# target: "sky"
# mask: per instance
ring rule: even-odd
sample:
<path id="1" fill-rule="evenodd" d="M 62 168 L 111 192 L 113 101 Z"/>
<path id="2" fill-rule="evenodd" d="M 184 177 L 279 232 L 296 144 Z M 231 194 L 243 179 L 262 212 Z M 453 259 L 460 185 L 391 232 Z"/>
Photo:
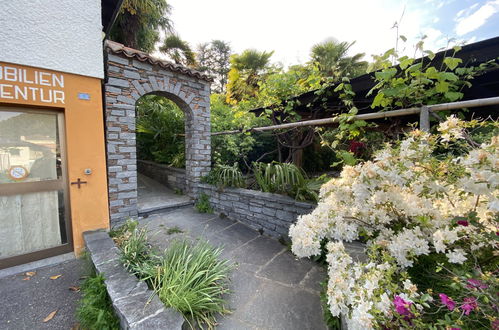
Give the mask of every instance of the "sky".
<path id="1" fill-rule="evenodd" d="M 469 43 L 499 36 L 499 0 L 409 0 L 405 1 L 389 0 L 256 0 L 249 1 L 232 0 L 168 0 L 173 9 L 171 18 L 178 34 L 194 48 L 200 43 L 218 39 L 229 42 L 234 52 L 238 53 L 249 48 L 265 51 L 274 51 L 272 62 L 288 65 L 308 62 L 311 46 L 330 38 L 334 38 L 340 41 L 357 41 L 351 48 L 351 55 L 357 53 L 366 53 L 365 59 L 370 60 L 372 54 L 380 54 L 395 46 L 397 30 L 393 27 L 395 22 L 399 22 L 399 33 L 409 38 L 404 45 L 399 44 L 399 49 L 407 54 L 413 53 L 414 45 L 422 35 L 426 35 L 425 48 L 435 51 L 447 45 L 449 39 Z"/>

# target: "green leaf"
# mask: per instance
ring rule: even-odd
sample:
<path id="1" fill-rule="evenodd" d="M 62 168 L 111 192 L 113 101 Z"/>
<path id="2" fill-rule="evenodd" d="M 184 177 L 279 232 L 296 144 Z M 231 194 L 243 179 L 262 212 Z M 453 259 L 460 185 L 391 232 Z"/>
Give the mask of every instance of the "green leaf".
<path id="1" fill-rule="evenodd" d="M 444 62 L 449 69 L 454 70 L 461 62 L 462 64 L 462 60 L 459 58 L 450 57 L 446 57 L 443 62 Z"/>
<path id="2" fill-rule="evenodd" d="M 386 81 L 394 77 L 397 72 L 397 69 L 395 68 L 389 68 L 375 73 L 375 75 L 376 79 L 380 80 L 384 80 Z"/>
<path id="3" fill-rule="evenodd" d="M 425 50 L 424 52 L 428 57 L 431 61 L 432 60 L 436 57 L 435 56 L 434 52 L 430 51 L 432 50 Z"/>
<path id="4" fill-rule="evenodd" d="M 449 91 L 444 94 L 447 99 L 451 102 L 453 102 L 462 98 L 464 94 L 459 92 L 455 92 Z"/>
<path id="5" fill-rule="evenodd" d="M 444 93 L 448 92 L 449 88 L 449 83 L 448 83 L 444 81 L 440 81 L 435 84 L 435 89 L 437 92 Z"/>
<path id="6" fill-rule="evenodd" d="M 407 39 L 404 35 L 400 35 L 399 38 L 405 42 L 407 41 Z"/>

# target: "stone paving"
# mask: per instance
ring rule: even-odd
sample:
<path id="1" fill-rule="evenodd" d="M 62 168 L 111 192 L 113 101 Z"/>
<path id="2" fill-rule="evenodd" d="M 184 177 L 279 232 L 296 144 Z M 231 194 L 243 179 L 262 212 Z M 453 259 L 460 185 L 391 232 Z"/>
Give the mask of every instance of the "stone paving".
<path id="1" fill-rule="evenodd" d="M 33 270 L 37 273 L 29 277 L 24 273 L 5 277 L 0 279 L 0 329 L 4 330 L 35 329 L 63 329 L 67 330 L 75 327 L 76 323 L 75 315 L 77 303 L 81 296 L 80 292 L 69 290 L 73 286 L 78 287 L 85 272 L 82 260 L 75 259 L 54 266 L 50 266 Z M 46 322 L 42 322 L 50 313 L 57 310 L 57 312 L 53 318 Z M 50 276 L 62 275 L 55 279 L 50 279 Z"/>
<path id="2" fill-rule="evenodd" d="M 188 196 L 176 194 L 170 189 L 169 189 L 160 183 L 142 174 L 138 174 L 138 210 L 139 214 L 146 214 L 163 211 L 170 208 L 194 204 Z"/>
<path id="3" fill-rule="evenodd" d="M 236 267 L 231 276 L 231 293 L 226 296 L 232 313 L 224 317 L 219 317 L 217 329 L 233 330 L 260 329 L 284 330 L 325 329 L 319 295 L 320 283 L 325 275 L 324 270 L 316 264 L 308 260 L 295 258 L 287 248 L 276 240 L 262 235 L 239 222 L 212 214 L 200 214 L 191 207 L 164 214 L 154 215 L 140 221 L 148 228 L 150 241 L 156 248 L 165 249 L 171 240 L 183 237 L 194 240 L 200 238 L 205 239 L 214 245 L 224 247 L 222 257 L 233 261 Z M 182 233 L 168 234 L 168 230 L 174 228 L 181 229 Z"/>

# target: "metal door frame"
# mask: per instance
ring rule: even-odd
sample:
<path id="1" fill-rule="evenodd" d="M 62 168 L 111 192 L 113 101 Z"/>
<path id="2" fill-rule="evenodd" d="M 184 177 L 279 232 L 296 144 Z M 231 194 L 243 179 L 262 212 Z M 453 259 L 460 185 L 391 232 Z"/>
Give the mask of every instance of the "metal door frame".
<path id="1" fill-rule="evenodd" d="M 6 268 L 38 260 L 74 251 L 71 219 L 70 194 L 67 165 L 66 132 L 65 118 L 63 110 L 48 110 L 44 108 L 39 109 L 27 107 L 9 106 L 0 106 L 0 112 L 5 111 L 29 113 L 40 114 L 52 114 L 57 116 L 57 125 L 61 162 L 61 179 L 32 182 L 21 182 L 0 184 L 0 196 L 4 196 L 56 190 L 57 191 L 62 190 L 64 197 L 64 219 L 67 242 L 59 246 L 54 247 L 15 256 L 0 259 L 0 269 Z"/>

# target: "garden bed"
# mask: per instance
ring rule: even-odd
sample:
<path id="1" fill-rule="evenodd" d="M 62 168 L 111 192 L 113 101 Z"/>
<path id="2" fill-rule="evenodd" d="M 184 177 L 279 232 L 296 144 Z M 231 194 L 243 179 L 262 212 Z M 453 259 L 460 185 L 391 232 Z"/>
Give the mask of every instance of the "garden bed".
<path id="1" fill-rule="evenodd" d="M 198 191 L 209 196 L 209 201 L 211 205 L 216 212 L 222 213 L 233 219 L 237 219 L 263 234 L 278 238 L 284 237 L 288 236 L 289 228 L 296 220 L 299 215 L 310 213 L 316 204 L 296 201 L 290 197 L 278 194 L 240 188 L 225 188 L 221 189 L 209 184 L 198 184 Z"/>
<path id="2" fill-rule="evenodd" d="M 110 237 L 107 232 L 101 231 L 83 233 L 87 250 L 97 273 L 102 274 L 105 278 L 104 283 L 116 314 L 120 321 L 120 329 L 182 329 L 184 319 L 181 314 L 171 308 L 166 308 L 153 291 L 148 289 L 147 285 L 128 272 L 121 264 L 119 258 L 119 251 Z"/>

